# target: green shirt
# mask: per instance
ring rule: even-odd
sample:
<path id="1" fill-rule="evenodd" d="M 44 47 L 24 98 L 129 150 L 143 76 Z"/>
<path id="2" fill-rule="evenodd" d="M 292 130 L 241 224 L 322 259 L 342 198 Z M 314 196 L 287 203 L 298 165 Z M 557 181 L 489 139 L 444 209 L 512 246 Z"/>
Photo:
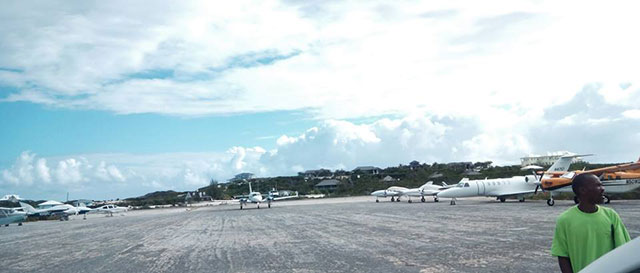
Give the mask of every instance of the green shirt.
<path id="1" fill-rule="evenodd" d="M 581 211 L 577 206 L 574 206 L 564 212 L 558 217 L 551 249 L 551 255 L 556 256 L 567 257 L 570 259 L 573 271 L 578 272 L 596 259 L 617 247 L 629 241 L 630 237 L 618 214 L 612 209 L 600 206 L 597 206 L 597 211 L 593 213 L 586 213 Z"/>

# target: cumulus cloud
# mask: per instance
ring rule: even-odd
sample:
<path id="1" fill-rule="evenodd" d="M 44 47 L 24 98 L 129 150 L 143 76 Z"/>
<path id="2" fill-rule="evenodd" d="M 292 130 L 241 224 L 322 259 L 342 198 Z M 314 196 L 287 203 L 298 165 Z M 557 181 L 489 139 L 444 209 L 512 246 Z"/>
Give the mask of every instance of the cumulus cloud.
<path id="1" fill-rule="evenodd" d="M 614 162 L 629 161 L 639 157 L 632 148 L 640 145 L 640 121 L 634 115 L 636 106 L 621 106 L 607 100 L 601 85 L 589 85 L 567 102 L 547 109 L 537 116 L 519 115 L 519 109 L 498 109 L 502 118 L 495 122 L 481 117 L 464 118 L 447 116 L 413 115 L 397 118 L 383 118 L 370 122 L 357 122 L 335 119 L 323 121 L 297 135 L 283 135 L 274 141 L 274 149 L 268 151 L 261 147 L 234 146 L 220 153 L 110 154 L 89 154 L 41 158 L 28 150 L 19 155 L 13 165 L 1 170 L 0 189 L 24 194 L 25 190 L 42 194 L 70 191 L 92 197 L 97 195 L 134 196 L 157 190 L 191 190 L 208 184 L 212 178 L 222 182 L 241 172 L 250 172 L 262 177 L 292 175 L 305 170 L 321 168 L 350 170 L 358 166 L 369 165 L 384 167 L 406 164 L 413 160 L 424 162 L 481 161 L 490 160 L 499 165 L 519 163 L 519 158 L 529 154 L 542 154 L 552 151 L 569 151 L 577 153 L 596 153 L 588 159 L 597 162 Z"/>

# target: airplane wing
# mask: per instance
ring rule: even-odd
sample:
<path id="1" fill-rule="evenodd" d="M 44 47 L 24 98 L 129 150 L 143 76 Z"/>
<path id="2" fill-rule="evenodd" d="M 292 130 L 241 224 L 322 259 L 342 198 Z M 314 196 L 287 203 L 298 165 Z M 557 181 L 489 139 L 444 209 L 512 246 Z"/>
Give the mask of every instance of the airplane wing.
<path id="1" fill-rule="evenodd" d="M 276 197 L 267 197 L 274 201 L 290 199 L 297 198 L 300 196 L 298 194 L 297 191 L 295 195 L 286 196 Z"/>
<path id="2" fill-rule="evenodd" d="M 532 190 L 528 190 L 524 191 L 514 192 L 502 193 L 498 195 L 495 196 L 497 197 L 511 197 L 515 196 L 531 194 L 535 194 L 536 192 L 534 189 Z"/>
<path id="3" fill-rule="evenodd" d="M 580 173 L 590 173 L 599 176 L 604 173 L 625 171 L 634 170 L 640 169 L 640 162 L 633 162 L 635 163 L 631 163 L 614 166 L 595 169 L 584 171 Z"/>

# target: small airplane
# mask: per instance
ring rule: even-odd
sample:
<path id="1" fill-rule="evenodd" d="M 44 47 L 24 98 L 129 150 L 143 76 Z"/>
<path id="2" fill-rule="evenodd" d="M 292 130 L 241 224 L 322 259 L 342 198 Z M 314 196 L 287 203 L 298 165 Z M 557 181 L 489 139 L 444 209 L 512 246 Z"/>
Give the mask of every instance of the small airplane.
<path id="1" fill-rule="evenodd" d="M 376 197 L 376 202 L 379 202 L 379 197 L 384 197 L 382 198 L 391 197 L 391 202 L 397 201 L 398 203 L 400 200 L 401 192 L 408 190 L 408 188 L 395 186 L 391 186 L 393 187 L 390 187 L 385 190 L 378 190 L 371 193 L 371 195 Z"/>
<path id="2" fill-rule="evenodd" d="M 477 180 L 471 180 L 464 178 L 458 183 L 456 187 L 449 188 L 437 193 L 437 197 L 446 198 L 452 198 L 449 204 L 456 205 L 456 198 L 470 197 L 479 196 L 494 197 L 501 202 L 505 202 L 507 197 L 517 197 L 520 202 L 525 202 L 525 195 L 536 194 L 540 186 L 540 179 L 543 177 L 536 175 L 527 175 L 525 176 L 514 176 L 510 178 L 504 178 Z M 566 172 L 574 157 L 580 157 L 586 155 L 565 155 L 560 158 L 551 166 L 547 172 L 541 173 L 546 176 L 548 172 Z M 537 166 L 532 167 L 524 167 L 523 169 L 541 168 Z"/>
<path id="3" fill-rule="evenodd" d="M 440 202 L 436 194 L 441 191 L 447 188 L 452 187 L 443 182 L 441 186 L 437 185 L 433 185 L 433 181 L 429 181 L 418 188 L 408 188 L 396 186 L 392 186 L 385 190 L 380 190 L 372 192 L 371 195 L 376 197 L 376 202 L 379 202 L 379 197 L 391 197 L 391 202 L 399 202 L 401 196 L 408 196 L 408 203 L 412 203 L 411 197 L 421 197 L 421 202 L 426 202 L 425 196 L 434 196 L 434 202 Z"/>
<path id="4" fill-rule="evenodd" d="M 112 204 L 108 204 L 97 208 L 93 209 L 93 212 L 108 214 L 108 216 L 113 216 L 114 213 L 123 213 L 128 211 L 130 209 L 127 207 L 122 207 Z"/>
<path id="5" fill-rule="evenodd" d="M 258 210 L 260 207 L 260 203 L 267 203 L 268 208 L 270 208 L 273 201 L 284 200 L 284 199 L 297 198 L 298 196 L 298 192 L 294 195 L 284 196 L 278 196 L 281 194 L 275 194 L 275 190 L 270 191 L 266 198 L 259 192 L 254 192 L 252 189 L 251 183 L 249 183 L 249 195 L 246 196 L 239 199 L 241 211 L 245 207 L 247 203 L 256 203 Z"/>
<path id="6" fill-rule="evenodd" d="M 6 208 L 2 207 L 4 208 L 0 208 L 0 225 L 9 226 L 9 224 L 14 223 L 18 223 L 18 226 L 22 226 L 22 222 L 26 221 L 27 217 L 27 213 L 23 211 L 20 211 L 19 208 Z"/>
<path id="7" fill-rule="evenodd" d="M 573 179 L 579 174 L 584 173 L 590 173 L 599 177 L 605 189 L 605 193 L 622 193 L 632 191 L 640 187 L 640 158 L 637 162 L 630 163 L 584 171 L 577 171 L 565 172 L 560 175 L 556 175 L 551 177 L 541 179 L 541 187 L 543 191 L 550 191 L 550 197 L 546 202 L 550 206 L 554 206 L 553 192 L 573 192 L 571 187 Z M 609 203 L 610 199 L 609 196 L 605 195 L 605 203 Z M 577 198 L 574 198 L 574 202 L 578 202 Z"/>
<path id="8" fill-rule="evenodd" d="M 62 204 L 53 206 L 48 208 L 40 209 L 36 209 L 30 205 L 23 202 L 19 202 L 21 207 L 25 210 L 28 216 L 38 216 L 57 215 L 61 215 L 60 221 L 69 220 L 69 215 L 76 215 L 83 214 L 86 220 L 86 214 L 92 210 L 86 207 L 75 207 L 71 205 L 67 204 Z"/>

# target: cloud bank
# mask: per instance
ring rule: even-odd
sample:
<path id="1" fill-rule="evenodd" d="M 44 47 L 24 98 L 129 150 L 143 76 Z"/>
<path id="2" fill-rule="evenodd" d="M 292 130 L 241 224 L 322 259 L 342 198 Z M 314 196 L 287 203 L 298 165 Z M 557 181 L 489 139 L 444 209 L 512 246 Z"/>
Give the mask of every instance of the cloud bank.
<path id="1" fill-rule="evenodd" d="M 234 1 L 230 3 L 212 3 L 207 1 L 130 2 L 56 2 L 40 3 L 21 1 L 5 5 L 0 13 L 0 84 L 16 89 L 3 95 L 5 101 L 27 101 L 61 108 L 106 110 L 121 114 L 148 113 L 191 116 L 287 110 L 304 110 L 321 119 L 340 119 L 391 114 L 404 115 L 417 112 L 438 115 L 501 117 L 495 110 L 507 105 L 522 112 L 529 112 L 568 101 L 588 83 L 622 84 L 637 94 L 638 74 L 633 72 L 640 59 L 640 39 L 634 34 L 640 22 L 632 3 L 612 1 L 601 3 L 542 1 L 514 1 L 490 3 L 470 3 L 402 1 L 391 3 L 383 1 L 343 2 L 327 1 Z M 574 4 L 580 4 L 580 12 L 576 11 Z M 545 103 L 536 103 L 535 99 L 543 99 Z"/>

